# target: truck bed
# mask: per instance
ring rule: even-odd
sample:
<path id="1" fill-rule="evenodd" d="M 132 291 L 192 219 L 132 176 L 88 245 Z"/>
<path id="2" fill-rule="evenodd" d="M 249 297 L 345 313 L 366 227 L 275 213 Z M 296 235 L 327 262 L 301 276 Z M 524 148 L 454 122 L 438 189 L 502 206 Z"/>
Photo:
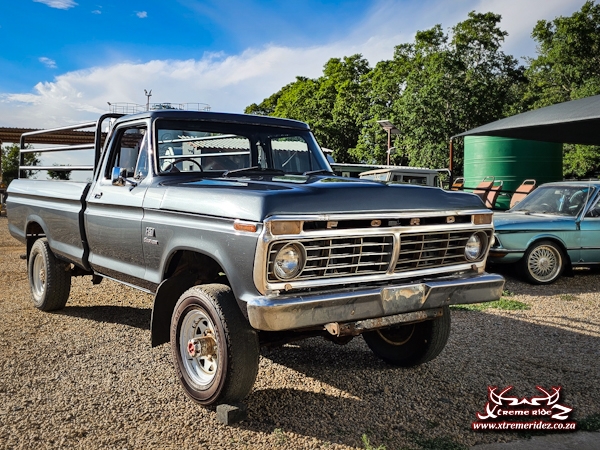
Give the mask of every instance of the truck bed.
<path id="1" fill-rule="evenodd" d="M 11 219 L 8 224 L 11 235 L 25 243 L 27 235 L 36 234 L 44 234 L 47 238 L 52 251 L 58 256 L 82 267 L 87 267 L 86 252 L 82 231 L 83 205 L 90 183 L 84 182 L 18 179 L 12 182 L 9 196 L 7 201 L 11 210 Z M 29 224 L 34 221 L 41 225 L 41 230 L 37 227 L 30 227 Z"/>

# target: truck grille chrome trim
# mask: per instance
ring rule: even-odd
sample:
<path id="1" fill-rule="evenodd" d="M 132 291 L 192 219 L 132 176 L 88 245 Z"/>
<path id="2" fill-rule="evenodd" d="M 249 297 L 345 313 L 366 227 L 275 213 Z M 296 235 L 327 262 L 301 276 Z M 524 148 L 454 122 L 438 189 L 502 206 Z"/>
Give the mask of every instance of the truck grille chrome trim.
<path id="1" fill-rule="evenodd" d="M 394 253 L 394 235 L 371 235 L 369 236 L 339 237 L 312 239 L 297 240 L 305 247 L 307 256 L 304 268 L 293 281 L 300 281 L 361 275 L 386 274 L 390 268 Z M 399 233 L 399 250 L 397 259 L 393 264 L 393 273 L 400 273 L 423 269 L 430 269 L 482 261 L 485 256 L 485 251 L 474 261 L 467 260 L 465 253 L 465 246 L 473 230 L 421 233 Z M 275 241 L 269 249 L 267 277 L 269 282 L 279 281 L 274 274 L 273 265 L 276 254 L 289 241 Z M 491 230 L 485 233 L 491 238 Z"/>
<path id="2" fill-rule="evenodd" d="M 369 226 L 373 217 L 357 214 L 353 215 L 309 216 L 275 216 L 267 220 L 257 250 L 254 276 L 255 284 L 263 296 L 296 290 L 321 289 L 340 284 L 388 282 L 418 277 L 436 276 L 467 270 L 483 270 L 493 233 L 493 224 L 476 225 L 471 221 L 472 215 L 490 211 L 471 210 L 428 213 L 406 213 L 394 216 L 401 219 L 396 225 L 385 228 L 377 228 Z M 283 281 L 274 275 L 274 262 L 279 249 L 291 242 L 304 246 L 306 259 L 302 261 L 302 269 L 295 278 Z M 304 225 L 299 234 L 273 235 L 270 231 L 271 222 L 290 220 L 301 221 Z M 466 258 L 465 248 L 472 234 L 477 232 L 486 235 L 479 258 L 472 260 Z M 309 222 L 325 222 L 335 220 L 339 223 L 351 224 L 348 220 L 356 221 L 357 228 L 331 229 L 314 229 Z M 411 216 L 425 218 L 428 225 L 408 226 L 400 222 Z M 450 225 L 445 222 L 447 216 L 462 217 Z M 444 217 L 444 224 L 438 224 L 436 217 Z M 377 220 L 388 218 L 386 214 L 377 215 Z"/>
<path id="3" fill-rule="evenodd" d="M 303 271 L 294 279 L 301 280 L 320 278 L 329 278 L 352 275 L 383 274 L 387 272 L 390 265 L 393 243 L 393 235 L 377 236 L 340 237 L 325 239 L 310 239 L 299 241 L 306 249 L 306 261 Z M 275 257 L 277 253 L 288 241 L 274 243 L 269 250 L 268 278 L 271 283 L 279 280 L 274 276 L 273 266 Z"/>
<path id="4" fill-rule="evenodd" d="M 467 231 L 455 231 L 417 234 L 405 234 L 401 235 L 400 244 L 400 253 L 394 269 L 395 273 L 410 271 L 419 269 L 439 267 L 447 266 L 471 262 L 481 261 L 485 255 L 484 251 L 480 257 L 473 261 L 467 260 L 465 253 L 465 245 L 473 233 L 472 229 Z M 488 241 L 491 236 L 491 231 L 487 231 Z"/>

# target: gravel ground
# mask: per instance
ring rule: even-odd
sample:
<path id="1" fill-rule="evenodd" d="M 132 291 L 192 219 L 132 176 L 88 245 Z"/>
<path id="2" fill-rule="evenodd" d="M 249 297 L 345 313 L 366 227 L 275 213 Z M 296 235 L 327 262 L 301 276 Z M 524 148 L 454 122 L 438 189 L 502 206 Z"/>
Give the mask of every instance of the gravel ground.
<path id="1" fill-rule="evenodd" d="M 18 257 L 26 250 L 8 234 L 6 217 L 0 217 L 0 448 L 116 448 L 298 449 L 399 448 L 456 448 L 482 443 L 510 441 L 524 437 L 515 433 L 482 433 L 469 430 L 477 411 L 483 411 L 489 386 L 515 386 L 513 394 L 529 397 L 537 393 L 535 386 L 563 386 L 562 403 L 574 407 L 574 419 L 600 413 L 600 317 L 599 274 L 583 271 L 573 278 L 563 278 L 550 287 L 534 287 L 509 278 L 506 288 L 515 294 L 510 298 L 528 304 L 529 311 L 452 311 L 453 328 L 446 350 L 432 362 L 413 369 L 393 369 L 374 357 L 360 337 L 342 347 L 316 338 L 262 353 L 257 381 L 247 401 L 249 419 L 228 428 L 217 421 L 215 411 L 202 408 L 186 398 L 174 375 L 167 344 L 152 350 L 148 339 L 152 297 L 108 280 L 94 287 L 88 277 L 75 279 L 67 308 L 57 313 L 41 313 L 31 305 L 25 262 Z"/>

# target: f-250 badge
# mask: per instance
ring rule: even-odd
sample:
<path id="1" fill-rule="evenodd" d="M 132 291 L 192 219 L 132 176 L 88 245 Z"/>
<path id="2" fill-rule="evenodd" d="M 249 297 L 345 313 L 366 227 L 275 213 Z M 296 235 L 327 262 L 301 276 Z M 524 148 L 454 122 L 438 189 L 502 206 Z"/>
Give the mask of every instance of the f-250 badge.
<path id="1" fill-rule="evenodd" d="M 143 240 L 144 243 L 148 243 L 153 245 L 157 245 L 159 244 L 158 240 L 154 239 L 150 239 L 156 236 L 156 233 L 155 228 L 151 227 L 146 227 L 146 235 Z"/>

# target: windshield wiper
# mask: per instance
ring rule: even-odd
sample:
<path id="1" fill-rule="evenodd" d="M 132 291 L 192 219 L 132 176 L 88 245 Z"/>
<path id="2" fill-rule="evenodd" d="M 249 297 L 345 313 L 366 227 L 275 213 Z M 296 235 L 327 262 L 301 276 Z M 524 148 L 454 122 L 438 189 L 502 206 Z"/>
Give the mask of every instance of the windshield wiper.
<path id="1" fill-rule="evenodd" d="M 321 174 L 325 174 L 334 175 L 334 172 L 326 169 L 320 169 L 318 170 L 309 171 L 303 172 L 302 176 L 303 175 L 307 176 L 305 175 Z"/>
<path id="2" fill-rule="evenodd" d="M 222 177 L 228 177 L 232 175 L 235 175 L 243 173 L 251 173 L 253 172 L 261 174 L 267 174 L 282 175 L 287 173 L 283 170 L 271 168 L 265 168 L 258 166 L 252 166 L 250 167 L 232 170 L 227 171 L 222 174 Z"/>

